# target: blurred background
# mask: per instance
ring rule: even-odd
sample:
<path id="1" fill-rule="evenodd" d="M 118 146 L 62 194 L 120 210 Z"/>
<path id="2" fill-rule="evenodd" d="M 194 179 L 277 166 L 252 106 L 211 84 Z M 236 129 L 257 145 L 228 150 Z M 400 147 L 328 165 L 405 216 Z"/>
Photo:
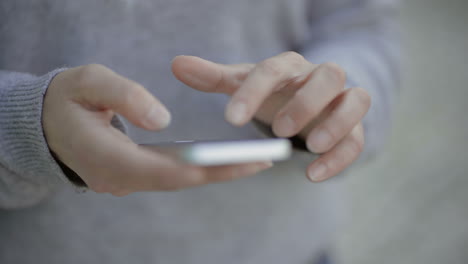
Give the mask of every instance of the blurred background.
<path id="1" fill-rule="evenodd" d="M 370 164 L 353 172 L 347 181 L 352 207 L 350 221 L 341 234 L 337 249 L 338 255 L 342 262 L 348 264 L 423 263 L 468 264 L 468 39 L 468 0 L 412 0 L 404 2 L 402 10 L 402 21 L 404 32 L 405 75 L 392 135 L 384 154 Z"/>

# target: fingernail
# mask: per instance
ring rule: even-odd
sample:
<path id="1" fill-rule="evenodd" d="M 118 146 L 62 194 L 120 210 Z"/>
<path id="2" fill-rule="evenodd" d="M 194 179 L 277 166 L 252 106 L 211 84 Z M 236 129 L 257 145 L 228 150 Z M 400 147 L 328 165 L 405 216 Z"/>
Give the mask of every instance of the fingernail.
<path id="1" fill-rule="evenodd" d="M 285 115 L 276 122 L 278 123 L 274 125 L 274 130 L 278 136 L 286 137 L 289 136 L 293 135 L 295 133 L 296 123 L 290 116 L 291 115 Z"/>
<path id="2" fill-rule="evenodd" d="M 309 142 L 310 148 L 312 148 L 312 150 L 319 151 L 324 149 L 330 145 L 331 141 L 331 137 L 329 133 L 325 130 L 324 129 L 320 129 L 312 132 Z"/>
<path id="3" fill-rule="evenodd" d="M 327 168 L 324 164 L 320 164 L 318 166 L 314 166 L 311 170 L 310 168 L 308 175 L 309 177 L 312 181 L 321 181 L 325 179 Z"/>
<path id="4" fill-rule="evenodd" d="M 226 115 L 226 120 L 232 124 L 237 125 L 242 125 L 247 114 L 247 107 L 245 103 L 241 102 L 232 102 L 228 105 Z"/>
<path id="5" fill-rule="evenodd" d="M 147 114 L 143 122 L 145 127 L 149 129 L 161 129 L 166 127 L 169 125 L 171 118 L 169 112 L 165 109 L 156 105 L 153 105 L 150 110 Z"/>

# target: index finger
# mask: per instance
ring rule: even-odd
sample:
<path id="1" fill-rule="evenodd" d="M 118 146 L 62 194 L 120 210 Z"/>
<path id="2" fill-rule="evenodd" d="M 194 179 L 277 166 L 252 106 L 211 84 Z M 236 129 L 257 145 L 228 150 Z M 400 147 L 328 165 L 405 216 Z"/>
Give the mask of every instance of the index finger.
<path id="1" fill-rule="evenodd" d="M 214 93 L 224 93 L 229 95 L 233 93 L 238 89 L 240 85 L 245 79 L 253 66 L 252 64 L 243 64 L 225 65 L 212 62 L 198 57 L 190 56 L 176 56 L 172 63 L 172 70 L 175 77 L 182 82 L 195 89 L 200 91 Z"/>
<path id="2" fill-rule="evenodd" d="M 305 70 L 304 66 L 308 65 L 307 61 L 300 55 L 294 52 L 286 52 L 259 63 L 251 72 L 243 84 L 233 95 L 231 100 L 228 104 L 226 110 L 226 119 L 231 123 L 238 126 L 243 125 L 251 119 L 260 107 L 267 97 L 275 91 L 279 90 L 297 77 L 303 74 Z"/>

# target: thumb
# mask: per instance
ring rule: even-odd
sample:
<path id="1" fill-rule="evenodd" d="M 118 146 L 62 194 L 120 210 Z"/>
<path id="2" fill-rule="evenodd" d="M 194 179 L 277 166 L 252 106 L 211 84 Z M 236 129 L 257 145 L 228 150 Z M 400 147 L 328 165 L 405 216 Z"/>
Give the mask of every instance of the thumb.
<path id="1" fill-rule="evenodd" d="M 163 104 L 158 100 L 141 85 L 135 82 L 121 76 L 104 66 L 100 65 L 88 65 L 77 68 L 80 72 L 80 95 L 84 102 L 91 105 L 95 109 L 110 109 L 120 114 L 136 125 L 143 128 L 151 130 L 158 130 L 167 127 L 171 119 L 170 114 Z"/>
<path id="2" fill-rule="evenodd" d="M 190 56 L 176 56 L 172 63 L 172 71 L 176 78 L 185 84 L 193 88 L 204 92 L 232 94 L 238 89 L 249 73 L 254 66 L 253 64 L 244 64 L 228 65 L 218 64 L 198 57 Z"/>

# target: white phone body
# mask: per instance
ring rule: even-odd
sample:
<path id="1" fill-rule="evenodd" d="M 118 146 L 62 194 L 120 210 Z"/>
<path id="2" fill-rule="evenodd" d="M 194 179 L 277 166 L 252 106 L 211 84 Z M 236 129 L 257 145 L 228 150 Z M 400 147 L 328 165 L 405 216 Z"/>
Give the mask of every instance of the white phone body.
<path id="1" fill-rule="evenodd" d="M 214 141 L 177 141 L 168 143 L 154 144 L 143 144 L 139 145 L 161 153 L 168 154 L 186 163 L 203 166 L 210 166 L 234 164 L 255 162 L 264 161 L 279 161 L 288 159 L 291 155 L 292 149 L 290 141 L 286 139 L 257 139 L 253 140 Z"/>

